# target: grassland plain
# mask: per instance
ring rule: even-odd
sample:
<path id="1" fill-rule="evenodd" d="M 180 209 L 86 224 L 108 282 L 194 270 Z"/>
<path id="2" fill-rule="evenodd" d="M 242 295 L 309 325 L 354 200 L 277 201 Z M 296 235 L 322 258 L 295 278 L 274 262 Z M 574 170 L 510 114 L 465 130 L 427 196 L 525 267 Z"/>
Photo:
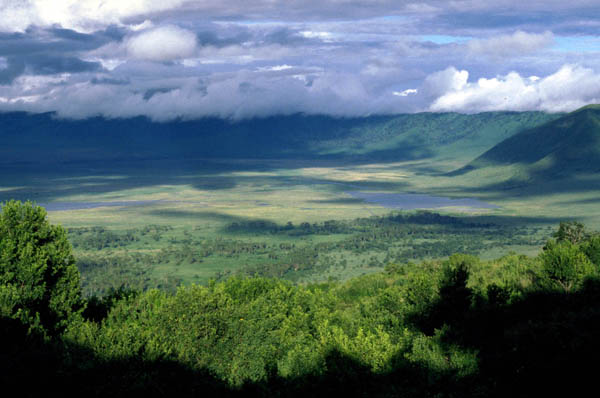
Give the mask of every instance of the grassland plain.
<path id="1" fill-rule="evenodd" d="M 536 181 L 520 165 L 508 164 L 455 173 L 496 143 L 519 132 L 519 128 L 556 121 L 558 115 L 528 114 L 483 114 L 474 119 L 464 115 L 418 115 L 414 118 L 372 119 L 364 125 L 334 128 L 336 137 L 311 142 L 309 156 L 286 157 L 175 158 L 171 156 L 101 160 L 47 160 L 18 164 L 6 161 L 2 166 L 0 200 L 15 198 L 52 206 L 61 203 L 64 211 L 49 211 L 50 221 L 69 227 L 88 294 L 124 284 L 140 287 L 159 286 L 172 289 L 178 283 L 203 283 L 212 278 L 223 278 L 233 274 L 280 276 L 297 281 L 342 279 L 382 269 L 388 262 L 413 261 L 446 256 L 457 250 L 489 258 L 510 252 L 535 253 L 561 219 L 578 219 L 596 230 L 600 225 L 597 209 L 600 186 L 594 173 Z M 391 212 L 389 208 L 352 196 L 350 192 L 395 194 L 418 193 L 453 198 L 476 198 L 498 207 L 481 209 L 462 205 L 434 209 L 453 218 L 456 228 L 448 228 L 447 222 L 438 220 L 423 224 L 402 221 L 414 232 L 410 238 L 398 229 L 367 238 Z M 413 142 L 427 129 L 428 133 L 411 150 L 414 156 L 403 156 L 402 144 Z M 469 120 L 475 121 L 470 133 L 460 134 L 452 131 L 466 128 Z M 325 221 L 343 222 L 339 229 L 327 229 Z M 398 156 L 393 160 L 392 152 L 380 153 L 387 144 Z M 317 121 L 302 122 L 315 130 Z M 472 133 L 478 128 L 488 131 L 486 135 Z M 330 153 L 342 148 L 343 158 Z M 464 240 L 467 233 L 474 237 L 470 243 Z M 95 246 L 87 241 L 106 240 Z M 79 205 L 96 203 L 84 209 Z"/>
<path id="2" fill-rule="evenodd" d="M 470 252 L 488 258 L 509 252 L 532 253 L 538 250 L 557 223 L 557 217 L 542 211 L 535 217 L 527 217 L 516 207 L 506 206 L 507 201 L 489 201 L 501 207 L 493 209 L 450 207 L 435 210 L 462 222 L 494 225 L 480 228 L 460 226 L 448 229 L 443 223 L 432 222 L 427 225 L 410 224 L 411 236 L 389 234 L 384 237 L 378 235 L 369 243 L 358 243 L 373 229 L 355 221 L 381 218 L 390 214 L 391 209 L 350 196 L 349 191 L 400 193 L 409 191 L 448 196 L 479 197 L 476 192 L 462 192 L 453 185 L 453 178 L 423 173 L 422 167 L 427 166 L 442 171 L 451 167 L 445 162 L 425 162 L 333 165 L 291 160 L 259 161 L 224 161 L 221 170 L 213 159 L 205 169 L 190 170 L 182 176 L 170 168 L 168 159 L 162 166 L 157 161 L 153 164 L 156 172 L 131 176 L 134 165 L 126 173 L 85 176 L 75 169 L 45 176 L 35 173 L 21 180 L 19 190 L 35 193 L 40 204 L 63 203 L 67 209 L 81 203 L 112 203 L 127 200 L 135 205 L 109 206 L 48 212 L 50 221 L 69 228 L 87 294 L 100 293 L 124 284 L 141 288 L 157 286 L 169 289 L 180 283 L 204 283 L 211 278 L 223 278 L 235 274 L 276 276 L 304 282 L 333 278 L 344 279 L 381 270 L 390 262 L 418 261 L 429 258 L 444 257 L 456 251 Z M 304 224 L 321 226 L 328 220 L 342 221 L 352 225 L 345 229 L 332 231 L 314 230 L 296 232 Z M 132 233 L 136 238 L 128 241 L 118 237 Z M 463 241 L 466 234 L 471 234 L 470 245 Z M 100 227 L 102 232 L 90 231 L 90 227 Z M 99 238 L 100 244 L 84 243 Z M 442 251 L 432 250 L 435 245 L 444 247 Z"/>

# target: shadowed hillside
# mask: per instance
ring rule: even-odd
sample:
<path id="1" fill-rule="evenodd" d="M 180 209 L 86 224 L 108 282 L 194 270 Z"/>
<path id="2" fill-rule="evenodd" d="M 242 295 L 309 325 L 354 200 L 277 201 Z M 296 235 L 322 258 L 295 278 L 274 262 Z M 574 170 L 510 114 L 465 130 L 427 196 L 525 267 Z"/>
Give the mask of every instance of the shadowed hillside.
<path id="1" fill-rule="evenodd" d="M 390 116 L 374 116 L 363 118 L 339 118 L 300 115 L 280 116 L 234 122 L 215 118 L 189 121 L 154 122 L 146 118 L 116 119 L 92 118 L 84 120 L 57 119 L 51 114 L 0 113 L 0 132 L 4 140 L 0 153 L 1 163 L 30 162 L 58 163 L 100 160 L 139 160 L 143 159 L 216 157 L 264 159 L 268 158 L 321 159 L 340 159 L 356 161 L 399 161 L 439 157 L 469 160 L 504 139 L 522 130 L 556 119 L 558 115 L 552 115 L 539 112 L 491 112 L 472 115 L 465 115 L 454 113 L 426 113 Z"/>
<path id="2" fill-rule="evenodd" d="M 578 173 L 595 173 L 600 171 L 600 105 L 590 105 L 568 114 L 558 119 L 518 133 L 501 142 L 467 165 L 451 174 L 456 175 L 464 174 L 474 170 L 490 168 L 501 166 L 516 166 L 511 171 L 524 175 L 533 180 L 539 180 L 551 177 L 570 177 Z"/>

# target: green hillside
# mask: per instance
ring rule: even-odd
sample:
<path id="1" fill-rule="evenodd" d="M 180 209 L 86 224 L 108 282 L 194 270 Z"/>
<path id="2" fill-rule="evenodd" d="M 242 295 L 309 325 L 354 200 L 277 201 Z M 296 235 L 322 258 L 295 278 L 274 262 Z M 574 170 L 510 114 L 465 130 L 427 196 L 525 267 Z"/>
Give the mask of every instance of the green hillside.
<path id="1" fill-rule="evenodd" d="M 491 112 L 472 115 L 449 113 L 427 113 L 359 118 L 335 118 L 323 116 L 289 115 L 233 122 L 219 119 L 207 119 L 158 123 L 145 118 L 117 119 L 94 118 L 83 120 L 56 119 L 52 114 L 38 114 L 10 113 L 0 114 L 0 133 L 3 138 L 0 165 L 21 162 L 47 163 L 82 162 L 101 160 L 187 159 L 202 157 L 214 158 L 293 159 L 335 159 L 354 162 L 395 161 L 435 158 L 458 159 L 465 163 L 497 143 L 518 132 L 556 119 L 560 115 L 537 112 Z"/>
<path id="2" fill-rule="evenodd" d="M 572 177 L 577 174 L 584 173 L 588 174 L 600 171 L 600 108 L 596 106 L 587 106 L 557 119 L 521 132 L 510 137 L 496 145 L 454 174 L 463 174 L 476 169 L 495 168 L 503 166 L 512 166 L 515 174 L 511 177 L 524 176 L 531 180 L 539 181 L 550 178 Z"/>
<path id="3" fill-rule="evenodd" d="M 477 156 L 492 146 L 522 130 L 543 124 L 556 119 L 562 115 L 537 112 L 487 112 L 473 115 L 453 113 L 426 113 L 399 115 L 367 128 L 354 128 L 338 139 L 324 140 L 312 144 L 323 154 L 342 153 L 355 156 L 366 155 L 378 158 L 401 160 L 431 157 L 458 160 L 467 160 Z"/>

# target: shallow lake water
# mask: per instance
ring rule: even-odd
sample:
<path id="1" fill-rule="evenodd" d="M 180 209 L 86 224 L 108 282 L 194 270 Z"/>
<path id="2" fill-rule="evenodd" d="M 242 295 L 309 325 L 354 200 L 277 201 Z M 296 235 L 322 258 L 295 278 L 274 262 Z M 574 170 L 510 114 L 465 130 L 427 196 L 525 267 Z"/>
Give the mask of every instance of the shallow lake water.
<path id="1" fill-rule="evenodd" d="M 400 193 L 391 193 L 356 191 L 345 191 L 355 199 L 360 199 L 368 203 L 379 205 L 391 209 L 403 210 L 424 209 L 432 209 L 446 207 L 457 207 L 469 209 L 490 209 L 500 207 L 475 199 L 467 198 L 455 199 L 444 197 L 433 196 L 424 194 Z M 109 201 L 87 202 L 60 202 L 40 203 L 39 205 L 43 207 L 48 211 L 66 211 L 92 209 L 100 207 L 123 207 L 140 206 L 164 203 L 173 203 L 172 201 L 162 200 L 144 200 L 142 201 Z M 268 203 L 260 202 L 256 206 L 268 206 Z"/>

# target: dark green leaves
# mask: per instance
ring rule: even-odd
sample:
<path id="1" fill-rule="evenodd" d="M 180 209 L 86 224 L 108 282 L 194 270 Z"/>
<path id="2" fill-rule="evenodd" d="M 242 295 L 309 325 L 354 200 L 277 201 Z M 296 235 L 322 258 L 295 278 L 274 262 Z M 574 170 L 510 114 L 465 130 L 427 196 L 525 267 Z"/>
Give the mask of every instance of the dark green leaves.
<path id="1" fill-rule="evenodd" d="M 37 330 L 51 335 L 63 331 L 71 318 L 81 310 L 82 306 L 79 283 L 79 275 L 65 231 L 62 227 L 50 225 L 46 219 L 46 210 L 29 202 L 23 204 L 16 201 L 10 201 L 2 206 L 0 217 L 0 308 L 1 316 L 19 320 L 33 330 Z"/>

